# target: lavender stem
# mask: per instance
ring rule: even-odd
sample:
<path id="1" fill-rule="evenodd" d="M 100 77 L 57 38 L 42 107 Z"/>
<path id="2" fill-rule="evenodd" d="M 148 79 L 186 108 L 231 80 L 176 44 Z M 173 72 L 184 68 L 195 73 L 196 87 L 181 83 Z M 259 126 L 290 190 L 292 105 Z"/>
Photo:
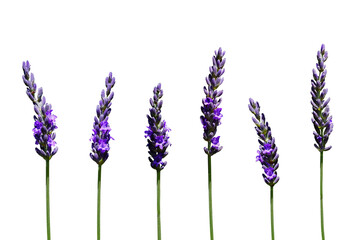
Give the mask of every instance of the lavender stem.
<path id="1" fill-rule="evenodd" d="M 273 186 L 270 186 L 270 197 L 271 213 L 271 230 L 272 240 L 276 239 L 275 238 L 274 229 L 274 220 L 273 205 Z"/>
<path id="2" fill-rule="evenodd" d="M 102 164 L 99 164 L 98 167 L 98 185 L 97 202 L 97 240 L 100 240 L 100 210 L 101 194 L 101 168 Z"/>
<path id="3" fill-rule="evenodd" d="M 322 240 L 325 240 L 324 223 L 324 219 L 323 202 L 323 151 L 321 151 L 320 154 L 320 198 L 321 216 L 321 228 Z"/>
<path id="4" fill-rule="evenodd" d="M 49 240 L 51 239 L 50 224 L 50 207 L 49 190 L 49 159 L 47 159 L 46 162 L 46 212 L 47 230 L 47 239 Z"/>
<path id="5" fill-rule="evenodd" d="M 212 182 L 211 165 L 211 156 L 209 152 L 208 154 L 208 182 L 209 200 L 209 212 L 210 230 L 210 236 L 211 240 L 215 239 L 214 238 L 213 229 L 213 221 L 212 204 Z M 211 141 L 208 141 L 208 149 L 210 149 L 211 143 Z"/>
<path id="6" fill-rule="evenodd" d="M 162 170 L 157 169 L 157 228 L 158 236 L 158 240 L 161 240 L 161 226 L 160 209 L 160 171 Z"/>

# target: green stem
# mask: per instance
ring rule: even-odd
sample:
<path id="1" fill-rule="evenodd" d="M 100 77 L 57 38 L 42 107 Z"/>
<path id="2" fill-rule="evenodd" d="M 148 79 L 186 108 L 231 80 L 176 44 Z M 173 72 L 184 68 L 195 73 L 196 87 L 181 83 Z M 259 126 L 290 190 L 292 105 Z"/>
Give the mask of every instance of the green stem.
<path id="1" fill-rule="evenodd" d="M 98 167 L 98 187 L 97 204 L 97 240 L 100 240 L 100 210 L 101 190 L 101 164 L 99 164 Z"/>
<path id="2" fill-rule="evenodd" d="M 322 240 L 325 240 L 324 224 L 324 220 L 323 203 L 323 153 L 324 152 L 320 151 L 320 195 L 321 219 L 321 228 Z"/>
<path id="3" fill-rule="evenodd" d="M 274 231 L 274 220 L 273 205 L 273 186 L 270 186 L 270 197 L 271 213 L 271 232 L 272 240 L 276 239 L 275 238 Z"/>
<path id="4" fill-rule="evenodd" d="M 160 209 L 160 171 L 161 170 L 157 169 L 157 226 L 158 240 L 161 240 L 161 226 Z"/>
<path id="5" fill-rule="evenodd" d="M 211 167 L 211 156 L 209 152 L 208 157 L 208 182 L 209 200 L 209 212 L 210 230 L 210 239 L 213 240 L 214 240 L 213 227 L 213 221 L 212 204 L 212 184 Z M 208 148 L 210 152 L 211 143 L 212 142 L 208 141 Z"/>
<path id="6" fill-rule="evenodd" d="M 49 240 L 51 239 L 50 228 L 50 207 L 49 190 L 49 159 L 47 159 L 46 162 L 46 212 L 47 230 L 47 239 Z"/>

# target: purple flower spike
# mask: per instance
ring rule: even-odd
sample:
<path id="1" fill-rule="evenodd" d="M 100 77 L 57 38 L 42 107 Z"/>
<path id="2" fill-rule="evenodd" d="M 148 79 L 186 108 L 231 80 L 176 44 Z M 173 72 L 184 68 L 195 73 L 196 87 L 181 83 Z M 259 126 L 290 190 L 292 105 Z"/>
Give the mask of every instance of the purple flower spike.
<path id="1" fill-rule="evenodd" d="M 204 92 L 206 96 L 202 101 L 203 105 L 201 108 L 203 115 L 200 116 L 200 119 L 203 126 L 204 130 L 203 136 L 204 140 L 212 144 L 209 148 L 205 147 L 204 150 L 206 154 L 214 155 L 222 149 L 219 143 L 219 137 L 216 137 L 215 144 L 214 141 L 217 130 L 217 126 L 221 124 L 221 119 L 223 116 L 221 113 L 222 108 L 218 108 L 222 100 L 220 97 L 224 91 L 220 90 L 219 92 L 218 87 L 223 83 L 224 79 L 222 76 L 225 71 L 224 67 L 226 60 L 224 57 L 225 53 L 220 47 L 219 50 L 214 52 L 215 54 L 212 59 L 214 65 L 209 68 L 210 72 L 206 79 L 207 87 L 204 87 Z"/>
<path id="2" fill-rule="evenodd" d="M 38 154 L 46 160 L 50 160 L 57 152 L 58 148 L 56 145 L 55 139 L 56 135 L 54 131 L 57 128 L 56 123 L 56 118 L 58 117 L 51 113 L 53 112 L 51 104 L 46 103 L 42 88 L 37 89 L 33 73 L 30 73 L 30 65 L 28 61 L 22 63 L 24 75 L 22 76 L 24 83 L 27 87 L 26 95 L 27 95 L 33 103 L 35 113 L 34 118 L 35 122 L 34 124 L 33 133 L 35 140 L 35 144 L 39 145 L 40 149 L 38 148 L 35 149 Z"/>
<path id="3" fill-rule="evenodd" d="M 313 115 L 312 122 L 315 129 L 314 133 L 315 142 L 314 146 L 321 152 L 325 151 L 330 150 L 331 146 L 326 147 L 326 143 L 327 143 L 330 135 L 333 130 L 332 116 L 330 116 L 329 112 L 330 110 L 328 104 L 331 98 L 325 99 L 328 90 L 324 88 L 325 84 L 325 80 L 327 72 L 325 62 L 328 56 L 328 52 L 324 50 L 326 45 L 322 44 L 320 51 L 317 52 L 317 57 L 318 63 L 316 64 L 317 70 L 313 69 L 313 78 L 311 81 L 312 86 L 311 89 L 311 94 L 312 98 L 311 102 L 313 110 Z"/>
<path id="4" fill-rule="evenodd" d="M 271 129 L 263 114 L 260 115 L 260 107 L 259 103 L 250 98 L 250 103 L 248 106 L 250 111 L 254 114 L 255 118 L 253 116 L 253 122 L 256 124 L 255 129 L 259 138 L 259 142 L 260 144 L 258 152 L 257 150 L 258 155 L 256 157 L 256 161 L 259 161 L 262 165 L 264 172 L 263 177 L 265 182 L 270 186 L 274 186 L 279 180 L 279 178 L 276 171 L 279 166 L 278 162 L 279 154 L 277 154 L 277 148 L 275 144 L 275 138 L 273 138 L 271 133 Z"/>
<path id="5" fill-rule="evenodd" d="M 151 107 L 149 110 L 151 115 L 147 115 L 149 127 L 148 125 L 147 128 L 148 130 L 145 131 L 145 138 L 148 138 L 147 141 L 148 142 L 147 147 L 148 147 L 150 156 L 149 159 L 151 167 L 157 170 L 162 170 L 166 166 L 167 162 L 162 159 L 167 156 L 168 152 L 166 152 L 167 147 L 171 145 L 169 139 L 168 132 L 172 130 L 166 126 L 166 121 L 161 119 L 161 109 L 163 102 L 161 99 L 163 95 L 163 91 L 161 88 L 160 82 L 153 90 L 154 96 L 150 99 L 150 103 Z"/>
<path id="6" fill-rule="evenodd" d="M 111 102 L 114 96 L 114 92 L 111 91 L 115 84 L 115 77 L 113 77 L 111 71 L 108 77 L 106 77 L 105 82 L 106 90 L 102 90 L 101 97 L 99 104 L 96 109 L 96 115 L 94 119 L 93 129 L 93 133 L 90 139 L 92 142 L 91 146 L 92 150 L 90 154 L 91 159 L 100 165 L 101 165 L 107 160 L 109 155 L 108 152 L 110 149 L 109 143 L 110 139 L 114 139 L 110 135 L 111 128 L 108 122 L 109 115 L 111 111 Z"/>

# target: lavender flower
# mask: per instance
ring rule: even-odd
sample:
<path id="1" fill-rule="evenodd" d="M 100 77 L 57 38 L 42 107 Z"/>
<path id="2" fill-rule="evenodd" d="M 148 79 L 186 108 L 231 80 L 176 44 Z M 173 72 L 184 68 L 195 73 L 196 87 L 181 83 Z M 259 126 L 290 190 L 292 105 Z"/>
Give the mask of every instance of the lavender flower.
<path id="1" fill-rule="evenodd" d="M 52 108 L 51 104 L 46 103 L 42 88 L 37 89 L 33 73 L 30 74 L 30 65 L 28 61 L 23 62 L 22 66 L 24 74 L 22 77 L 24 82 L 27 87 L 27 91 L 26 92 L 28 96 L 33 103 L 35 112 L 34 119 L 35 121 L 33 130 L 33 134 L 35 138 L 35 144 L 40 146 L 40 148 L 35 148 L 36 152 L 46 161 L 46 215 L 47 235 L 47 239 L 50 240 L 51 238 L 50 223 L 50 205 L 49 182 L 49 163 L 51 158 L 57 153 L 58 149 L 56 145 L 55 139 L 56 135 L 54 131 L 57 127 L 55 122 L 57 117 L 52 113 Z"/>
<path id="2" fill-rule="evenodd" d="M 161 121 L 161 109 L 163 102 L 161 99 L 163 95 L 163 91 L 161 88 L 160 82 L 153 90 L 154 95 L 153 98 L 150 98 L 150 103 L 151 107 L 149 110 L 151 115 L 147 115 L 149 127 L 148 125 L 147 128 L 148 130 L 145 131 L 145 138 L 148 138 L 147 141 L 148 142 L 147 147 L 149 148 L 149 152 L 150 156 L 149 159 L 152 168 L 158 170 L 162 170 L 166 166 L 167 162 L 162 160 L 169 154 L 166 151 L 167 147 L 170 145 L 168 133 L 171 129 L 167 127 L 165 120 Z"/>
<path id="3" fill-rule="evenodd" d="M 250 103 L 248 106 L 250 111 L 256 116 L 251 118 L 256 125 L 255 129 L 259 138 L 259 142 L 260 144 L 257 157 L 256 156 L 256 161 L 259 161 L 262 165 L 265 174 L 262 174 L 265 182 L 271 187 L 275 185 L 279 180 L 279 178 L 276 171 L 279 166 L 278 162 L 279 154 L 277 154 L 277 148 L 275 144 L 275 138 L 272 137 L 271 133 L 271 129 L 263 114 L 260 115 L 260 106 L 258 102 L 255 103 L 253 99 L 249 98 Z"/>
<path id="4" fill-rule="evenodd" d="M 313 78 L 311 81 L 312 86 L 311 89 L 311 94 L 312 98 L 311 103 L 313 110 L 312 114 L 313 114 L 312 122 L 316 131 L 313 132 L 316 144 L 315 142 L 314 147 L 321 152 L 330 150 L 331 146 L 326 147 L 326 143 L 328 142 L 329 136 L 333 130 L 332 116 L 330 116 L 330 110 L 328 104 L 330 102 L 330 98 L 325 100 L 326 95 L 328 91 L 327 89 L 324 89 L 325 85 L 325 79 L 327 74 L 326 65 L 324 64 L 328 57 L 328 52 L 324 50 L 326 45 L 322 44 L 320 51 L 317 52 L 317 58 L 318 62 L 316 65 L 317 71 L 313 68 Z"/>
<path id="5" fill-rule="evenodd" d="M 333 129 L 332 116 L 330 116 L 330 110 L 328 104 L 331 98 L 325 99 L 328 90 L 324 89 L 325 85 L 325 79 L 327 74 L 326 65 L 324 64 L 328 57 L 328 53 L 325 49 L 325 45 L 322 43 L 320 51 L 317 52 L 317 58 L 318 62 L 316 65 L 317 71 L 313 68 L 313 78 L 311 81 L 312 86 L 311 89 L 311 94 L 312 98 L 311 103 L 313 110 L 313 116 L 312 120 L 315 130 L 313 133 L 314 134 L 315 142 L 314 146 L 320 153 L 320 187 L 321 229 L 322 239 L 325 240 L 324 221 L 323 198 L 323 152 L 331 149 L 331 146 L 326 147 L 326 144 Z"/>
<path id="6" fill-rule="evenodd" d="M 96 109 L 96 116 L 94 117 L 93 132 L 92 137 L 90 138 L 92 150 L 90 154 L 91 159 L 100 165 L 101 165 L 107 160 L 109 155 L 108 152 L 110 149 L 109 143 L 110 139 L 114 140 L 110 135 L 111 128 L 108 122 L 109 115 L 111 111 L 111 102 L 114 96 L 114 92 L 111 91 L 115 84 L 115 77 L 113 77 L 111 71 L 108 76 L 105 80 L 106 90 L 102 90 L 101 95 L 101 99 Z"/>
<path id="7" fill-rule="evenodd" d="M 33 130 L 33 134 L 35 138 L 35 144 L 41 148 L 36 147 L 35 149 L 38 154 L 46 160 L 50 160 L 58 151 L 55 140 L 56 135 L 54 131 L 57 128 L 56 123 L 56 118 L 58 117 L 51 113 L 53 112 L 51 104 L 46 103 L 46 99 L 43 95 L 43 89 L 39 88 L 37 92 L 37 87 L 33 73 L 30 73 L 30 65 L 28 61 L 23 62 L 22 66 L 24 74 L 22 77 L 24 82 L 27 87 L 26 93 L 30 99 L 33 103 L 35 112 L 34 119 L 35 121 Z"/>
<path id="8" fill-rule="evenodd" d="M 224 79 L 221 77 L 225 71 L 224 67 L 226 60 L 224 57 L 225 53 L 220 47 L 215 53 L 212 59 L 213 63 L 213 66 L 209 67 L 210 74 L 205 78 L 208 87 L 204 86 L 204 92 L 206 96 L 202 101 L 201 111 L 204 114 L 200 116 L 200 120 L 203 126 L 204 131 L 203 135 L 203 139 L 208 142 L 208 147 L 204 147 L 204 151 L 207 155 L 208 159 L 208 180 L 209 202 L 209 215 L 210 235 L 210 239 L 213 240 L 214 238 L 213 224 L 212 205 L 212 187 L 211 160 L 211 156 L 221 151 L 223 147 L 219 143 L 220 136 L 215 137 L 217 130 L 217 126 L 221 124 L 221 119 L 223 116 L 221 112 L 223 108 L 218 108 L 221 103 L 222 99 L 220 98 L 223 93 L 223 90 L 218 90 L 219 86 L 223 83 Z"/>
<path id="9" fill-rule="evenodd" d="M 221 77 L 225 71 L 224 67 L 226 60 L 224 57 L 225 53 L 220 47 L 219 50 L 214 52 L 215 54 L 212 59 L 213 63 L 213 66 L 209 67 L 210 72 L 206 79 L 207 87 L 204 86 L 204 92 L 206 96 L 202 101 L 203 106 L 200 108 L 203 114 L 200 118 L 202 124 L 204 129 L 203 137 L 205 141 L 214 144 L 208 148 L 204 147 L 205 153 L 211 156 L 222 150 L 222 147 L 219 143 L 219 136 L 214 140 L 217 130 L 217 126 L 221 124 L 221 119 L 223 116 L 221 113 L 222 108 L 218 108 L 222 100 L 220 97 L 223 93 L 223 90 L 217 90 L 219 86 L 223 83 L 224 79 Z"/>

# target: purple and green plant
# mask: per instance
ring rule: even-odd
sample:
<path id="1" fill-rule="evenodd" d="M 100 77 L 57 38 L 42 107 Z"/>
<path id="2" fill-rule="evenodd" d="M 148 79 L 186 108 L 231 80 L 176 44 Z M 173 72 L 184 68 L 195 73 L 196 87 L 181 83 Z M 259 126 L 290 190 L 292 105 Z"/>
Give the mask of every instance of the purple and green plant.
<path id="1" fill-rule="evenodd" d="M 106 77 L 105 82 L 106 90 L 102 90 L 101 95 L 101 99 L 96 109 L 96 116 L 94 117 L 93 132 L 90 141 L 92 141 L 91 147 L 93 152 L 90 155 L 91 159 L 95 161 L 98 165 L 98 176 L 97 209 L 97 239 L 100 240 L 100 216 L 101 184 L 101 168 L 109 156 L 110 145 L 109 144 L 110 139 L 114 140 L 110 135 L 111 128 L 108 121 L 109 115 L 111 111 L 112 100 L 114 96 L 114 92 L 111 91 L 115 84 L 115 77 L 113 77 L 111 71 L 108 77 Z"/>
<path id="2" fill-rule="evenodd" d="M 272 135 L 271 129 L 268 123 L 265 118 L 264 113 L 260 114 L 260 107 L 259 103 L 250 98 L 250 104 L 248 105 L 250 112 L 254 114 L 255 117 L 252 117 L 252 119 L 255 124 L 255 129 L 259 138 L 258 140 L 259 144 L 259 149 L 257 152 L 256 161 L 260 162 L 264 171 L 262 175 L 264 180 L 266 184 L 270 186 L 270 203 L 271 225 L 271 232 L 272 240 L 275 240 L 274 227 L 273 199 L 273 188 L 275 184 L 279 181 L 279 178 L 276 171 L 279 166 L 278 161 L 279 155 L 277 152 L 277 148 L 275 143 L 275 139 Z"/>
<path id="3" fill-rule="evenodd" d="M 30 65 L 28 61 L 22 63 L 22 67 L 24 74 L 22 77 L 27 89 L 26 93 L 32 102 L 34 106 L 34 110 L 36 114 L 34 117 L 34 123 L 33 134 L 35 138 L 35 145 L 40 145 L 34 149 L 46 162 L 46 211 L 47 233 L 47 239 L 50 240 L 51 238 L 50 225 L 50 207 L 49 184 L 49 162 L 52 157 L 57 153 L 58 149 L 56 145 L 55 139 L 56 135 L 54 131 L 57 127 L 56 124 L 56 120 L 57 116 L 52 113 L 52 108 L 51 104 L 46 103 L 46 99 L 43 95 L 43 89 L 40 87 L 38 90 L 35 81 L 34 74 L 30 72 Z"/>
<path id="4" fill-rule="evenodd" d="M 204 88 L 205 97 L 202 102 L 201 110 L 203 114 L 200 118 L 204 131 L 203 135 L 203 139 L 207 142 L 208 146 L 203 148 L 208 157 L 208 182 L 209 204 L 209 213 L 210 235 L 210 239 L 214 240 L 213 225 L 212 200 L 212 187 L 211 164 L 211 156 L 221 151 L 223 147 L 220 144 L 219 140 L 220 136 L 215 137 L 217 131 L 217 127 L 221 124 L 221 119 L 223 116 L 221 112 L 223 110 L 218 106 L 222 103 L 221 95 L 223 94 L 223 90 L 218 90 L 219 86 L 223 83 L 224 79 L 222 76 L 224 74 L 225 70 L 224 66 L 227 58 L 224 58 L 225 52 L 220 47 L 215 53 L 212 59 L 213 65 L 209 67 L 210 74 L 205 78 L 207 84 Z"/>
<path id="5" fill-rule="evenodd" d="M 313 111 L 312 112 L 313 116 L 312 120 L 315 130 L 313 133 L 314 134 L 315 142 L 314 146 L 320 153 L 320 199 L 321 229 L 322 239 L 325 239 L 324 225 L 323 202 L 323 152 L 331 149 L 331 146 L 326 146 L 330 135 L 333 130 L 333 125 L 332 118 L 328 104 L 330 102 L 330 98 L 325 100 L 326 95 L 328 91 L 325 87 L 325 79 L 327 74 L 326 65 L 324 64 L 328 57 L 328 52 L 324 50 L 326 45 L 322 44 L 320 49 L 317 53 L 317 61 L 316 65 L 317 71 L 313 68 L 313 78 L 311 81 L 311 94 L 312 98 L 311 103 Z"/>
<path id="6" fill-rule="evenodd" d="M 161 99 L 163 95 L 163 90 L 161 89 L 161 85 L 160 83 L 154 88 L 153 92 L 154 96 L 150 99 L 150 103 L 151 107 L 149 110 L 151 115 L 147 115 L 148 123 L 147 129 L 145 132 L 145 138 L 147 138 L 147 144 L 149 156 L 150 166 L 157 171 L 157 176 L 156 180 L 157 190 L 157 230 L 158 240 L 161 240 L 161 229 L 160 206 L 160 173 L 164 168 L 166 166 L 167 162 L 163 160 L 169 153 L 165 151 L 170 145 L 168 133 L 171 129 L 167 125 L 165 120 L 162 121 L 161 110 L 163 103 Z"/>

